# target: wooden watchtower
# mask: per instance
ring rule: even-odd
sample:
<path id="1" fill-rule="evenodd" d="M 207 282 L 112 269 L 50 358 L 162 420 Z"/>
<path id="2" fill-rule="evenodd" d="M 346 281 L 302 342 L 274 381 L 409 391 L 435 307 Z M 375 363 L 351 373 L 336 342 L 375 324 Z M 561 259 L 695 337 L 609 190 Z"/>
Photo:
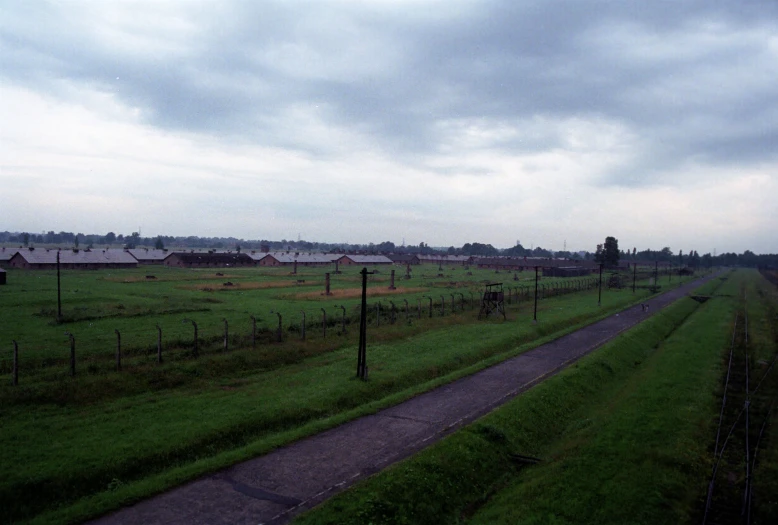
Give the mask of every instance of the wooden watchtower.
<path id="1" fill-rule="evenodd" d="M 479 319 L 487 317 L 493 312 L 496 312 L 506 318 L 504 300 L 503 283 L 491 283 L 486 285 L 482 300 L 481 307 L 478 317 Z"/>

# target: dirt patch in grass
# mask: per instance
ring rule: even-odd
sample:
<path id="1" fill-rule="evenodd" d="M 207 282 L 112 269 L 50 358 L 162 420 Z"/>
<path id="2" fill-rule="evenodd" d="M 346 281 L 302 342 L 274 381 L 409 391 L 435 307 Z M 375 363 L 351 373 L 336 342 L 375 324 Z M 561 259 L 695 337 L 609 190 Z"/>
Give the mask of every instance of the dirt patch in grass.
<path id="1" fill-rule="evenodd" d="M 238 290 L 243 291 L 248 290 L 281 288 L 318 285 L 323 286 L 321 282 L 305 280 L 295 281 L 251 282 L 242 282 L 225 280 L 221 282 L 213 282 L 205 284 L 182 285 L 176 287 L 180 289 L 206 291 L 230 291 Z"/>
<path id="2" fill-rule="evenodd" d="M 101 279 L 110 282 L 128 283 L 151 282 L 165 282 L 188 281 L 195 281 L 212 280 L 217 276 L 213 273 L 205 274 L 191 274 L 171 276 L 156 276 L 153 271 L 149 271 L 148 275 L 154 277 L 147 277 L 146 275 L 106 277 Z M 225 274 L 217 277 L 221 279 L 236 279 L 246 276 L 232 275 Z"/>

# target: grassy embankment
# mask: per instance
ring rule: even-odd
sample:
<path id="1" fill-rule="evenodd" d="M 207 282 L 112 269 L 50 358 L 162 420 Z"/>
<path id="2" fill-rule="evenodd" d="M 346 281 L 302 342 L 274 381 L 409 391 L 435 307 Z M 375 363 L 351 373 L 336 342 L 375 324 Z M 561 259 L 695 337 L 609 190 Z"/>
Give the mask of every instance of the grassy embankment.
<path id="1" fill-rule="evenodd" d="M 423 330 L 403 335 L 400 325 L 373 330 L 371 341 L 384 335 L 385 343 L 370 345 L 371 382 L 352 381 L 355 349 L 343 342 L 319 355 L 304 355 L 290 362 L 281 359 L 268 369 L 252 361 L 250 349 L 167 363 L 157 369 L 138 367 L 134 372 L 85 374 L 75 378 L 59 377 L 16 387 L 2 386 L 2 409 L 0 505 L 10 521 L 38 516 L 40 522 L 77 521 L 159 491 L 196 476 L 267 451 L 273 447 L 376 409 L 525 350 L 550 334 L 555 335 L 619 309 L 641 297 L 624 291 L 604 293 L 602 309 L 596 308 L 595 291 L 542 300 L 538 326 L 522 321 L 475 323 L 472 312 L 436 319 Z M 117 395 L 100 396 L 122 382 Z M 289 348 L 271 346 L 270 353 L 277 355 Z M 167 380 L 168 376 L 183 378 L 179 384 Z M 53 397 L 47 394 L 51 389 L 59 393 Z"/>
<path id="2" fill-rule="evenodd" d="M 690 299 L 681 300 L 579 362 L 472 425 L 397 466 L 367 480 L 296 520 L 300 524 L 345 523 L 687 523 L 701 503 L 710 471 L 710 450 L 718 407 L 723 353 L 728 347 L 741 282 L 763 289 L 755 272 L 738 272 L 729 278 L 711 300 L 701 305 Z M 770 498 L 765 491 L 774 486 L 775 444 L 764 453 L 762 503 Z M 751 306 L 753 319 L 770 318 L 768 305 L 773 298 Z M 530 467 L 511 459 L 517 454 L 543 458 L 542 463 Z M 774 333 L 762 326 L 766 352 L 776 352 Z M 717 280 L 697 291 L 702 295 L 712 292 Z"/>

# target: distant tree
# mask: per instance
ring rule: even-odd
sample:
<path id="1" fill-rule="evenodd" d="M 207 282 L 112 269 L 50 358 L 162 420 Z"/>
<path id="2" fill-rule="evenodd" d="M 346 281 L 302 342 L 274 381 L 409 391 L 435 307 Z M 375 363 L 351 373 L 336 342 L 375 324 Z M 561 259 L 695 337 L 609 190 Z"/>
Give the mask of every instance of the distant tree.
<path id="1" fill-rule="evenodd" d="M 23 233 L 22 237 L 24 246 L 27 247 L 29 244 L 30 238 L 30 234 L 28 233 Z"/>
<path id="2" fill-rule="evenodd" d="M 597 244 L 595 253 L 594 254 L 594 258 L 595 262 L 600 263 L 604 263 L 603 246 L 602 244 Z"/>
<path id="3" fill-rule="evenodd" d="M 163 240 L 161 236 L 159 236 L 156 238 L 155 245 L 155 249 L 164 249 L 164 244 Z"/>
<path id="4" fill-rule="evenodd" d="M 80 236 L 84 235 L 81 233 L 77 233 L 74 238 L 73 244 L 74 242 L 74 248 L 78 248 L 79 246 L 79 236 Z"/>
<path id="5" fill-rule="evenodd" d="M 599 258 L 598 261 L 608 267 L 617 267 L 620 257 L 620 252 L 618 246 L 618 241 L 615 237 L 609 236 L 606 237 L 604 245 L 598 245 Z"/>
<path id="6" fill-rule="evenodd" d="M 462 246 L 461 252 L 466 255 L 483 256 L 495 256 L 499 254 L 499 251 L 490 244 L 484 244 L 476 242 L 474 243 L 467 243 Z"/>
<path id="7" fill-rule="evenodd" d="M 125 248 L 132 249 L 136 248 L 139 244 L 140 240 L 139 232 L 133 232 L 129 237 L 125 237 Z"/>
<path id="8" fill-rule="evenodd" d="M 104 239 L 105 243 L 110 244 L 114 243 L 116 240 L 116 234 L 113 232 L 109 232 L 105 235 Z"/>
<path id="9" fill-rule="evenodd" d="M 524 248 L 518 240 L 515 246 L 504 250 L 502 252 L 503 255 L 515 257 L 519 257 L 531 255 L 531 251 Z"/>

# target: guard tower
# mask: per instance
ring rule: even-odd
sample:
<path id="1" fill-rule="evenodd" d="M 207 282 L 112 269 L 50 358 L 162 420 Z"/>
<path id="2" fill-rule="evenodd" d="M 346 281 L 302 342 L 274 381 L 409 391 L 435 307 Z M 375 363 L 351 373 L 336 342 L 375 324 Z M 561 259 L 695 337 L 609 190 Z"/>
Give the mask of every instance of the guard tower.
<path id="1" fill-rule="evenodd" d="M 492 312 L 496 312 L 506 318 L 504 303 L 503 283 L 492 283 L 486 285 L 482 300 L 481 308 L 478 317 L 479 319 L 488 317 Z"/>

